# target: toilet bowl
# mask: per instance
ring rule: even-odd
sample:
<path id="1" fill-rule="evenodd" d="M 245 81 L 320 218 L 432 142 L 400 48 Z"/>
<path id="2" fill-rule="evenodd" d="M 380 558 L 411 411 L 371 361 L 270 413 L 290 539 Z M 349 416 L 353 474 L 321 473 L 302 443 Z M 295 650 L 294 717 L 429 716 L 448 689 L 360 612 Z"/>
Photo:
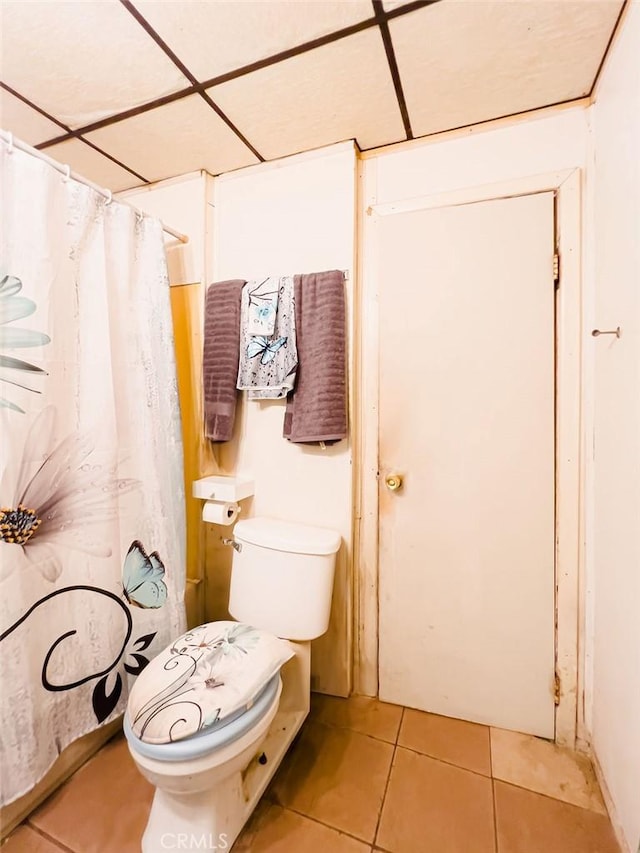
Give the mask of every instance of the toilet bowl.
<path id="1" fill-rule="evenodd" d="M 326 529 L 289 524 L 271 519 L 259 518 L 239 522 L 235 527 L 229 610 L 234 618 L 286 640 L 293 654 L 278 673 L 270 678 L 247 708 L 191 736 L 168 743 L 146 743 L 134 731 L 127 713 L 124 725 L 129 750 L 140 772 L 157 788 L 142 843 L 142 853 L 156 853 L 172 849 L 229 850 L 266 787 L 308 713 L 310 700 L 310 641 L 324 633 L 328 626 L 336 555 L 341 541 L 338 533 Z"/>

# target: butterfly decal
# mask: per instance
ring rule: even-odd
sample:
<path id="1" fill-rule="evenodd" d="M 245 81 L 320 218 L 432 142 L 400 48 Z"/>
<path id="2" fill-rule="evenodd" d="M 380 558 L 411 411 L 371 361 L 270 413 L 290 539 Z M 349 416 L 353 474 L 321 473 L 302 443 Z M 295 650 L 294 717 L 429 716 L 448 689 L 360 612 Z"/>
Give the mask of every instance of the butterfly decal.
<path id="1" fill-rule="evenodd" d="M 256 336 L 251 339 L 247 347 L 247 358 L 254 358 L 261 354 L 261 363 L 266 364 L 273 360 L 278 350 L 285 345 L 288 339 L 287 337 L 281 337 L 274 341 L 268 341 L 266 337 Z"/>
<path id="2" fill-rule="evenodd" d="M 156 550 L 148 556 L 139 540 L 134 540 L 130 547 L 123 564 L 123 580 L 124 594 L 129 604 L 135 606 L 146 609 L 154 609 L 159 608 L 165 603 L 168 593 L 167 587 L 163 579 L 165 572 L 165 568 Z"/>

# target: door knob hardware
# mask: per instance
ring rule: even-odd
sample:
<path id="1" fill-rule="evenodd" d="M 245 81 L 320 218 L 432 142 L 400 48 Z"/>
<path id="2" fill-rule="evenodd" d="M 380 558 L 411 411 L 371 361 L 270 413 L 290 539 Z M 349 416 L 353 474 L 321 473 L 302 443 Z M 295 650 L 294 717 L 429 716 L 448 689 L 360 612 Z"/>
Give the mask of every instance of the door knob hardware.
<path id="1" fill-rule="evenodd" d="M 385 484 L 387 488 L 391 491 L 398 491 L 402 487 L 403 483 L 403 479 L 402 475 L 395 473 L 397 474 L 390 474 L 385 477 Z"/>

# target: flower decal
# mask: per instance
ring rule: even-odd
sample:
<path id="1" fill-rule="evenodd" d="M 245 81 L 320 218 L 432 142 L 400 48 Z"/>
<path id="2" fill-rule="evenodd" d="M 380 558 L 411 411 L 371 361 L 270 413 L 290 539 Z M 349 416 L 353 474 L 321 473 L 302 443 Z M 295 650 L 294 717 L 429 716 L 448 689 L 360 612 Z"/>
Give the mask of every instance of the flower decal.
<path id="1" fill-rule="evenodd" d="M 252 626 L 242 623 L 234 623 L 221 633 L 207 634 L 209 625 L 194 629 L 175 642 L 171 649 L 171 653 L 177 655 L 191 655 L 199 671 L 207 670 L 208 674 L 202 681 L 213 680 L 207 687 L 218 686 L 215 682 L 214 668 L 216 664 L 226 657 L 240 657 L 256 646 L 260 638 L 258 633 Z"/>
<path id="2" fill-rule="evenodd" d="M 213 664 L 206 664 L 197 667 L 198 677 L 192 678 L 190 683 L 195 687 L 203 687 L 207 689 L 215 689 L 213 688 L 224 686 L 224 681 L 215 676 Z"/>
<path id="3" fill-rule="evenodd" d="M 239 623 L 230 627 L 220 642 L 220 650 L 223 655 L 231 655 L 240 656 L 247 653 L 250 649 L 255 647 L 259 640 L 259 635 L 252 626 L 243 623 Z"/>
<path id="4" fill-rule="evenodd" d="M 6 550 L 1 561 L 0 580 L 19 568 L 36 567 L 44 578 L 53 583 L 63 570 L 58 545 L 98 557 L 109 557 L 112 551 L 105 537 L 109 534 L 105 523 L 116 517 L 118 510 L 116 495 L 127 493 L 138 486 L 138 480 L 117 479 L 111 470 L 92 462 L 93 446 L 88 436 L 74 433 L 51 446 L 55 423 L 55 408 L 47 407 L 36 418 L 27 436 L 13 491 L 9 492 L 9 467 L 5 472 L 0 488 L 0 541 Z"/>
<path id="5" fill-rule="evenodd" d="M 220 639 L 219 635 L 211 636 L 207 637 L 205 632 L 198 629 L 194 629 L 186 634 L 173 644 L 171 651 L 172 654 L 189 654 L 198 653 L 201 655 L 207 650 L 211 651 L 219 647 Z"/>
<path id="6" fill-rule="evenodd" d="M 41 332 L 9 326 L 13 321 L 23 319 L 36 311 L 36 303 L 26 297 L 18 295 L 23 287 L 20 278 L 0 272 L 0 348 L 7 349 L 41 346 L 50 343 L 50 337 Z M 37 393 L 41 392 L 22 383 L 22 377 L 25 373 L 33 375 L 46 374 L 44 370 L 24 360 L 0 352 L 0 368 L 12 371 L 12 379 L 0 375 L 0 381 Z M 0 406 L 24 413 L 23 409 L 13 402 L 0 396 Z"/>

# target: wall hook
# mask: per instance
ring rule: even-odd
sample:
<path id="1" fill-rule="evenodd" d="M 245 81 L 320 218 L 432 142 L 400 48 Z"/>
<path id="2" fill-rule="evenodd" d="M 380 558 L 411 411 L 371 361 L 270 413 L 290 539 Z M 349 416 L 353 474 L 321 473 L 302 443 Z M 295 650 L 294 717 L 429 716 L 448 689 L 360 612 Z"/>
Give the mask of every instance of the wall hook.
<path id="1" fill-rule="evenodd" d="M 601 335 L 615 335 L 619 339 L 621 336 L 621 327 L 619 326 L 614 330 L 604 330 L 594 329 L 591 333 L 593 337 L 597 337 Z"/>
<path id="2" fill-rule="evenodd" d="M 63 183 L 67 183 L 70 179 L 71 175 L 71 171 L 70 167 L 67 163 L 64 167 L 64 171 L 62 179 L 61 179 Z"/>
<path id="3" fill-rule="evenodd" d="M 14 148 L 14 144 L 13 133 L 10 132 L 6 135 L 8 136 L 7 145 L 7 153 L 9 154 L 13 153 Z"/>

